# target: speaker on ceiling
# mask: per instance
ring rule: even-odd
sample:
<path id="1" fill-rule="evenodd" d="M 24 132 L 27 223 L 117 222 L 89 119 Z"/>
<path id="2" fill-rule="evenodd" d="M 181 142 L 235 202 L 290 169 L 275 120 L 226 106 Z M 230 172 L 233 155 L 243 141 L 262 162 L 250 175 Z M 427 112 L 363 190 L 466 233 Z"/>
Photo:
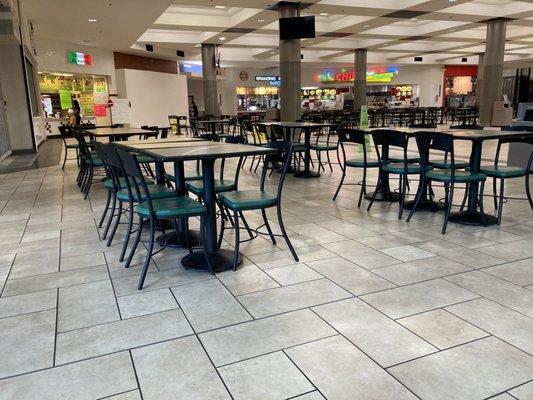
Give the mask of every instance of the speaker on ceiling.
<path id="1" fill-rule="evenodd" d="M 155 51 L 154 50 L 154 48 L 152 44 L 147 44 L 145 45 L 146 51 L 151 52 Z"/>
<path id="2" fill-rule="evenodd" d="M 185 52 L 181 50 L 177 50 L 176 53 L 177 57 L 185 57 Z"/>
<path id="3" fill-rule="evenodd" d="M 415 56 L 417 57 L 414 57 L 414 61 L 417 62 L 421 62 L 423 61 L 423 57 L 419 56 Z"/>
<path id="4" fill-rule="evenodd" d="M 468 60 L 468 58 L 466 57 L 464 57 L 460 60 L 463 62 L 467 62 Z"/>

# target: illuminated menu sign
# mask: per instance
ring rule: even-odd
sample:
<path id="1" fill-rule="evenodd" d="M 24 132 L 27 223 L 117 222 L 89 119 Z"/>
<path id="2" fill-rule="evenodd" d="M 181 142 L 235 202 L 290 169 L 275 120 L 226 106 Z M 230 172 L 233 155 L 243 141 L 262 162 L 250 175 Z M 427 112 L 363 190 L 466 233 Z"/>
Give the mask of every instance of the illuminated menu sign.
<path id="1" fill-rule="evenodd" d="M 68 55 L 68 59 L 70 63 L 78 65 L 92 65 L 92 58 L 90 54 L 83 53 L 79 52 L 69 52 Z"/>
<path id="2" fill-rule="evenodd" d="M 268 82 L 270 86 L 280 86 L 281 82 L 281 80 L 280 76 L 255 76 L 255 81 L 266 82 Z"/>
<path id="3" fill-rule="evenodd" d="M 385 67 L 374 67 L 366 71 L 366 83 L 390 83 L 395 75 L 399 73 L 398 67 L 394 66 L 389 66 Z M 324 84 L 331 83 L 336 83 L 353 82 L 355 79 L 355 71 L 351 70 L 341 69 L 340 72 L 335 72 L 329 68 L 327 68 L 318 76 L 318 80 Z"/>

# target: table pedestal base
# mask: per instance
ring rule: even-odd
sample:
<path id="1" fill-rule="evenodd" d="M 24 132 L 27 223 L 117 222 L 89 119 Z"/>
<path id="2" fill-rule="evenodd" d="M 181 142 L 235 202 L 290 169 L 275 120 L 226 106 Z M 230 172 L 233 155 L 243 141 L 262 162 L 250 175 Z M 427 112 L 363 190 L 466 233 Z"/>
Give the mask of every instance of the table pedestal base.
<path id="1" fill-rule="evenodd" d="M 388 191 L 378 191 L 376 195 L 375 201 L 380 201 L 397 202 L 401 199 L 400 198 L 399 194 L 394 192 Z M 372 199 L 373 193 L 373 192 L 365 194 L 365 198 L 369 200 Z"/>
<path id="2" fill-rule="evenodd" d="M 184 235 L 179 235 L 174 231 L 161 235 L 155 239 L 157 243 L 162 246 L 174 248 L 187 248 L 187 243 L 186 239 Z M 200 233 L 197 231 L 189 231 L 189 238 L 191 246 L 197 246 L 200 242 L 199 237 L 200 239 Z"/>
<path id="3" fill-rule="evenodd" d="M 220 272 L 233 269 L 233 250 L 222 249 L 208 255 L 215 271 L 216 272 Z M 186 256 L 181 260 L 182 266 L 186 269 L 206 270 L 210 271 L 206 260 L 204 251 L 197 251 Z M 239 252 L 237 263 L 237 265 L 241 264 L 243 260 L 243 255 Z"/>
<path id="4" fill-rule="evenodd" d="M 295 172 L 294 176 L 300 178 L 316 178 L 320 176 L 320 174 L 316 172 L 312 171 L 307 172 L 303 171 L 301 171 L 296 173 Z"/>
<path id="5" fill-rule="evenodd" d="M 461 211 L 455 212 L 450 214 L 449 221 L 460 224 L 469 225 L 482 225 L 481 217 L 481 213 L 478 211 Z M 484 214 L 484 218 L 487 225 L 493 225 L 497 223 L 497 218 L 493 216 L 488 214 Z"/>
<path id="6" fill-rule="evenodd" d="M 444 205 L 438 202 L 432 201 L 428 199 L 429 200 L 421 200 L 418 205 L 417 207 L 417 211 L 427 211 L 436 212 L 444 209 L 445 207 Z M 411 210 L 414 206 L 415 200 L 410 200 L 412 201 L 406 201 L 404 205 L 404 209 L 406 209 Z"/>

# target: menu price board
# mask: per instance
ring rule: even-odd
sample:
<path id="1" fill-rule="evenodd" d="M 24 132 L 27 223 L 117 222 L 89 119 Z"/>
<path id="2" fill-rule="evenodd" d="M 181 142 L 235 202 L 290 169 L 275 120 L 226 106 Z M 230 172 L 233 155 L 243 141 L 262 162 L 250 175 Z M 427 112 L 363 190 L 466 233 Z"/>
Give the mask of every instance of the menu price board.
<path id="1" fill-rule="evenodd" d="M 62 110 L 67 110 L 72 108 L 73 104 L 72 102 L 71 91 L 69 90 L 60 89 L 59 91 L 59 95 L 61 107 Z"/>
<path id="2" fill-rule="evenodd" d="M 94 114 L 94 100 L 93 93 L 92 91 L 90 92 L 81 92 L 79 100 L 80 106 L 82 109 L 82 114 L 85 116 L 93 116 Z"/>

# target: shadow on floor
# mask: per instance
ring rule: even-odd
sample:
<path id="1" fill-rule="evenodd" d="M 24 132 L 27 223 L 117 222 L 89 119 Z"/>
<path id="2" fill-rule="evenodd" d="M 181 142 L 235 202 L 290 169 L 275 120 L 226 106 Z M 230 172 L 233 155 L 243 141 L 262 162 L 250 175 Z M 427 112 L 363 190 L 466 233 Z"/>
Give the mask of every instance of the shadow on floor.
<path id="1" fill-rule="evenodd" d="M 31 169 L 35 169 L 59 165 L 62 151 L 62 139 L 49 139 L 41 144 L 39 147 L 39 152 L 36 154 L 13 155 L 0 162 L 0 174 L 16 172 Z"/>

